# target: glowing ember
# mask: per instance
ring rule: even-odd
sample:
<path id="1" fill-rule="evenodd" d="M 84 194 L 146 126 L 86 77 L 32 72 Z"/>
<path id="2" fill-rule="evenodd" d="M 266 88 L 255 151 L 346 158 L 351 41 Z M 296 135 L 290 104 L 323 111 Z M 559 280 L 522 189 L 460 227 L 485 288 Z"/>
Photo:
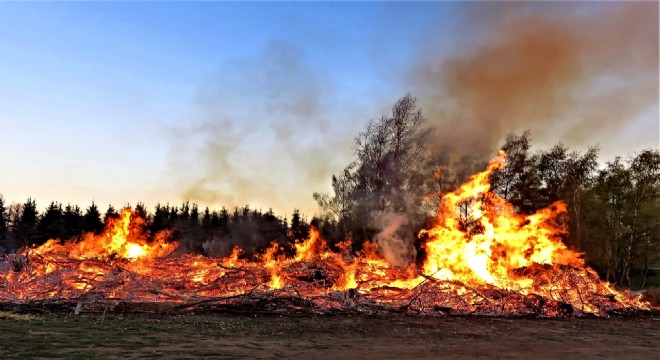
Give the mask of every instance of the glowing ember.
<path id="1" fill-rule="evenodd" d="M 648 305 L 598 279 L 594 271 L 585 266 L 579 254 L 567 248 L 561 241 L 566 232 L 562 219 L 566 216 L 566 206 L 560 202 L 529 216 L 516 214 L 512 206 L 490 191 L 488 178 L 492 172 L 505 166 L 506 157 L 502 152 L 487 168 L 458 189 L 443 196 L 435 227 L 422 231 L 427 256 L 421 270 L 412 265 L 406 269 L 391 266 L 379 256 L 379 248 L 373 243 L 365 243 L 363 253 L 351 256 L 349 240 L 339 245 L 340 253 L 331 252 L 317 230 L 312 227 L 308 240 L 294 244 L 295 256 L 286 258 L 280 245 L 274 242 L 256 261 L 243 260 L 241 248 L 234 248 L 230 256 L 222 259 L 190 255 L 172 256 L 178 244 L 167 241 L 168 232 L 156 234 L 147 242 L 144 220 L 125 209 L 119 218 L 111 220 L 102 235 L 87 234 L 81 241 L 62 243 L 58 240 L 50 240 L 38 248 L 23 249 L 21 253 L 9 255 L 0 264 L 0 302 L 20 303 L 49 300 L 84 301 L 90 304 L 117 304 L 121 302 L 180 302 L 229 307 L 272 299 L 269 309 L 289 298 L 291 305 L 285 311 L 298 311 L 302 306 L 316 312 L 343 311 L 371 312 L 392 311 L 429 315 L 448 313 L 465 314 L 531 314 L 549 316 L 590 313 L 603 316 L 628 309 L 649 309 Z"/>

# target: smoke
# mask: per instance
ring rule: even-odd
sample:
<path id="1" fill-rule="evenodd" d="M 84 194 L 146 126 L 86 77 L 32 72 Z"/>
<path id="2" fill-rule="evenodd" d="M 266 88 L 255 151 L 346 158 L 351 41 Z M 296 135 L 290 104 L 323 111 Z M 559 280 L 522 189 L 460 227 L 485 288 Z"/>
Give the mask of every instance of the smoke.
<path id="1" fill-rule="evenodd" d="M 480 3 L 462 7 L 465 11 L 459 43 L 447 54 L 445 49 L 435 48 L 425 54 L 412 70 L 413 88 L 419 97 L 426 116 L 437 130 L 435 143 L 451 147 L 460 154 L 493 152 L 508 132 L 530 129 L 536 142 L 549 145 L 561 141 L 569 146 L 581 146 L 599 143 L 609 148 L 633 138 L 643 143 L 657 144 L 658 121 L 639 127 L 633 123 L 658 104 L 658 2 L 628 3 L 617 2 L 608 4 L 588 3 L 490 3 Z M 426 44 L 432 44 L 446 38 L 447 34 L 440 34 Z M 465 32 L 465 23 L 475 25 Z"/>
<path id="2" fill-rule="evenodd" d="M 355 130 L 350 127 L 330 126 L 333 121 L 343 121 L 357 108 L 338 98 L 331 82 L 323 73 L 308 64 L 301 50 L 284 42 L 272 42 L 264 52 L 256 56 L 222 63 L 201 87 L 188 124 L 172 129 L 171 163 L 178 178 L 181 198 L 211 206 L 242 207 L 247 204 L 265 210 L 271 207 L 280 214 L 292 211 L 292 204 L 303 211 L 312 212 L 316 206 L 310 195 L 320 188 L 326 188 L 333 171 L 345 165 L 350 156 L 349 142 Z"/>
<path id="3" fill-rule="evenodd" d="M 391 265 L 402 267 L 407 267 L 410 262 L 414 260 L 416 253 L 414 245 L 414 239 L 410 230 L 405 227 L 408 223 L 408 219 L 404 214 L 382 212 L 374 214 L 375 226 L 382 230 L 374 236 L 375 241 L 382 253 L 384 259 Z"/>
<path id="4" fill-rule="evenodd" d="M 219 238 L 215 238 L 207 240 L 201 244 L 205 255 L 212 257 L 219 258 L 225 258 L 231 255 L 232 249 L 238 244 L 232 244 L 223 240 Z"/>
<path id="5" fill-rule="evenodd" d="M 268 247 L 272 239 L 268 239 L 261 235 L 256 225 L 249 222 L 240 224 L 238 227 L 234 227 L 233 232 L 223 237 L 216 235 L 202 243 L 202 248 L 205 254 L 212 257 L 222 258 L 230 256 L 234 247 L 239 246 L 246 256 L 253 256 L 254 254 L 261 253 Z"/>
<path id="6" fill-rule="evenodd" d="M 630 146 L 630 138 L 638 144 L 657 144 L 658 121 L 639 123 L 640 118 L 658 104 L 658 3 L 488 3 L 480 2 L 460 5 L 455 34 L 448 25 L 423 42 L 424 49 L 409 69 L 408 87 L 417 98 L 429 125 L 434 128 L 432 146 L 451 148 L 457 160 L 463 156 L 490 157 L 508 132 L 531 129 L 535 145 L 548 146 L 560 141 L 570 147 L 600 144 L 602 154 Z M 381 102 L 370 95 L 354 102 L 342 98 L 330 77 L 307 60 L 304 51 L 284 42 L 273 42 L 262 54 L 222 63 L 201 87 L 190 114 L 183 115 L 190 123 L 172 129 L 171 161 L 181 198 L 207 205 L 272 207 L 278 213 L 292 211 L 291 203 L 310 214 L 317 207 L 309 194 L 329 188 L 329 178 L 351 160 L 350 143 L 364 121 L 375 115 L 356 103 Z"/>

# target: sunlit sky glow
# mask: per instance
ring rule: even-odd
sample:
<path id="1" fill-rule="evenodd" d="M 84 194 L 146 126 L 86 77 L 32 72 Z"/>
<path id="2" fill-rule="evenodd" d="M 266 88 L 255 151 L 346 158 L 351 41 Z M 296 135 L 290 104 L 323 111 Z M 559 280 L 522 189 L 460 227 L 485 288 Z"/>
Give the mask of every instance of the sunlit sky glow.
<path id="1" fill-rule="evenodd" d="M 29 196 L 36 199 L 41 209 L 53 200 L 87 206 L 94 200 L 103 210 L 110 202 L 117 207 L 142 200 L 150 207 L 158 203 L 178 204 L 188 198 L 212 207 L 249 205 L 265 210 L 271 207 L 283 217 L 298 208 L 310 216 L 317 210 L 311 193 L 329 190 L 330 176 L 351 161 L 350 142 L 369 119 L 383 115 L 396 99 L 412 89 L 407 85 L 409 63 L 420 54 L 429 33 L 439 32 L 447 53 L 460 42 L 470 40 L 471 25 L 458 16 L 457 3 L 4 3 L 0 4 L 0 192 L 8 202 L 22 202 Z M 226 165 L 213 165 L 205 143 L 220 144 L 223 135 L 229 148 Z M 603 154 L 629 154 L 644 147 L 658 147 L 656 135 L 652 136 Z M 212 177 L 218 197 L 194 198 L 200 192 L 191 185 L 203 177 Z M 657 104 L 642 115 L 636 126 L 644 127 L 658 122 Z"/>

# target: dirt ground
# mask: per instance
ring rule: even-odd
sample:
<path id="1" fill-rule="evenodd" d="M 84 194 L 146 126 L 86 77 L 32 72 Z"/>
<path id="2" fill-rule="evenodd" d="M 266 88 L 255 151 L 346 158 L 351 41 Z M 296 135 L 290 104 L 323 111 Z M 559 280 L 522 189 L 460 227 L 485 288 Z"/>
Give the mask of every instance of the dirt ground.
<path id="1" fill-rule="evenodd" d="M 81 315 L 77 316 L 55 315 L 26 316 L 0 312 L 0 358 L 68 358 L 89 359 L 146 358 L 276 359 L 285 358 L 310 359 L 435 359 L 439 358 L 528 359 L 606 358 L 625 359 L 658 359 L 660 352 L 660 318 L 596 319 L 565 319 L 559 320 L 452 317 L 434 318 L 344 316 L 322 317 L 297 317 L 208 315 L 158 316 L 136 315 Z"/>

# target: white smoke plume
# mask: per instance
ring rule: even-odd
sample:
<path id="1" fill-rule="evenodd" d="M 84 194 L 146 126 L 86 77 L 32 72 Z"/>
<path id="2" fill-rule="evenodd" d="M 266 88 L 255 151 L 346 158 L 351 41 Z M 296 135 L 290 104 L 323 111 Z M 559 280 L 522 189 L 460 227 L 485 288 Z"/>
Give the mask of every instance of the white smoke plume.
<path id="1" fill-rule="evenodd" d="M 416 251 L 414 245 L 414 239 L 411 232 L 405 227 L 408 225 L 408 217 L 402 214 L 382 212 L 374 215 L 375 224 L 381 231 L 375 235 L 375 241 L 382 253 L 383 258 L 391 265 L 402 267 L 407 267 L 414 259 L 416 255 Z"/>

